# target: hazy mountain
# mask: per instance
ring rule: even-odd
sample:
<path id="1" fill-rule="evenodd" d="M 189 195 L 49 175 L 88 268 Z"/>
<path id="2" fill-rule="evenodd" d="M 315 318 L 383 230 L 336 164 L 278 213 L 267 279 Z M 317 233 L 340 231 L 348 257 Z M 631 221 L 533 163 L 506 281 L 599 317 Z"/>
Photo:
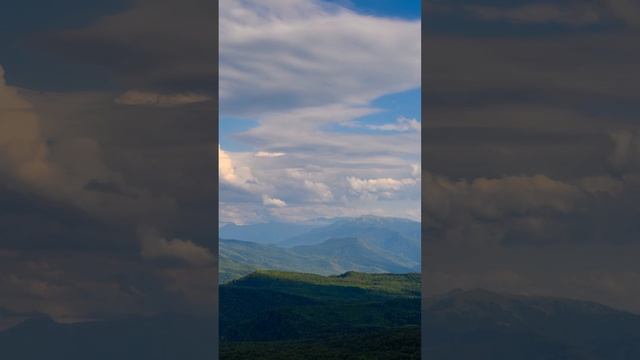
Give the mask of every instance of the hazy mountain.
<path id="1" fill-rule="evenodd" d="M 267 245 L 246 241 L 219 239 L 219 278 L 221 283 L 246 275 L 258 269 L 269 269 L 310 272 L 321 274 L 332 274 L 331 267 L 325 259 L 317 256 L 308 256 L 296 253 L 291 249 L 282 248 L 272 245 Z"/>
<path id="2" fill-rule="evenodd" d="M 291 237 L 280 242 L 277 244 L 286 247 L 317 244 L 333 238 L 356 238 L 378 248 L 416 262 L 420 261 L 420 241 L 421 224 L 412 220 L 396 218 L 372 216 L 364 216 L 352 218 L 336 218 L 330 224 L 312 229 L 304 233 Z"/>
<path id="3" fill-rule="evenodd" d="M 364 240 L 353 238 L 333 238 L 314 245 L 284 248 L 272 245 L 265 245 L 245 241 L 220 239 L 219 245 L 220 283 L 241 277 L 259 269 L 269 269 L 312 273 L 326 275 L 337 274 L 349 271 L 356 271 L 377 273 L 384 272 L 410 272 L 419 270 L 419 263 L 372 245 Z"/>
<path id="4" fill-rule="evenodd" d="M 294 253 L 307 257 L 320 258 L 326 261 L 330 266 L 330 273 L 334 274 L 349 271 L 354 271 L 378 273 L 384 272 L 403 273 L 415 271 L 419 271 L 419 264 L 415 262 L 373 245 L 367 241 L 359 238 L 348 237 L 346 238 L 332 238 L 318 244 L 303 246 L 297 246 L 290 249 Z"/>
<path id="5" fill-rule="evenodd" d="M 263 244 L 271 244 L 283 241 L 283 240 L 300 235 L 324 224 L 320 221 L 306 223 L 297 223 L 271 222 L 245 225 L 227 224 L 223 226 L 219 229 L 219 237 L 227 239 L 238 239 Z"/>

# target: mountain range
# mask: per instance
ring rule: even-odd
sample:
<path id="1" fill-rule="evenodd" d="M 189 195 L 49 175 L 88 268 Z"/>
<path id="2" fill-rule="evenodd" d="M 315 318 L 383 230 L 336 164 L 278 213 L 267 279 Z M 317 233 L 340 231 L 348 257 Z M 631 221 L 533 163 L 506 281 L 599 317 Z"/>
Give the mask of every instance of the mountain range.
<path id="1" fill-rule="evenodd" d="M 420 271 L 420 223 L 405 219 L 370 216 L 352 218 L 321 219 L 305 224 L 268 223 L 242 226 L 236 225 L 226 225 L 220 229 L 219 253 L 220 265 L 220 283 L 235 279 L 259 269 L 268 269 L 315 273 L 324 275 L 339 274 L 348 271 L 354 271 L 378 273 L 386 272 L 399 273 Z M 245 238 L 227 239 L 226 235 L 246 236 Z"/>

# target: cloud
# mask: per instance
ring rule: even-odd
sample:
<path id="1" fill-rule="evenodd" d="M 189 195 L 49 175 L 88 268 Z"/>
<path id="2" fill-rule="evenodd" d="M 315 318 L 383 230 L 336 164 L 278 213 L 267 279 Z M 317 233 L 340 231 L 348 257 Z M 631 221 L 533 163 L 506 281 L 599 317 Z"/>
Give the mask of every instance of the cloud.
<path id="1" fill-rule="evenodd" d="M 254 154 L 254 156 L 264 158 L 273 158 L 280 157 L 286 155 L 285 153 L 281 152 L 273 152 L 259 151 Z"/>
<path id="2" fill-rule="evenodd" d="M 609 157 L 609 160 L 614 169 L 620 172 L 637 170 L 640 165 L 640 132 L 635 132 L 628 130 L 617 130 L 609 133 L 610 138 L 613 143 L 614 148 Z"/>
<path id="3" fill-rule="evenodd" d="M 0 78 L 0 161 L 3 165 L 4 175 L 17 186 L 25 191 L 35 193 L 51 200 L 60 201 L 82 209 L 99 216 L 126 222 L 135 222 L 148 215 L 153 216 L 171 212 L 174 205 L 171 198 L 154 196 L 147 191 L 136 187 L 126 181 L 121 173 L 115 171 L 105 164 L 103 147 L 96 139 L 79 134 L 54 136 L 50 134 L 61 129 L 64 125 L 51 125 L 48 115 L 28 99 L 28 91 L 9 86 Z M 106 183 L 112 191 L 107 191 Z"/>
<path id="4" fill-rule="evenodd" d="M 400 192 L 406 193 L 409 189 L 418 187 L 419 179 L 411 178 L 399 179 L 385 178 L 362 179 L 355 177 L 347 177 L 347 181 L 352 191 L 360 197 L 364 199 L 371 199 L 380 200 L 382 199 L 389 200 L 402 197 Z M 414 197 L 410 195 L 409 197 Z"/>
<path id="5" fill-rule="evenodd" d="M 445 219 L 461 211 L 468 212 L 472 215 L 484 219 L 498 220 L 506 216 L 517 215 L 525 215 L 537 211 L 550 210 L 566 213 L 571 211 L 584 194 L 576 186 L 552 179 L 544 175 L 526 176 L 509 176 L 494 179 L 478 178 L 470 182 L 465 180 L 453 181 L 426 172 L 423 176 L 426 190 L 423 194 L 423 198 L 428 214 L 440 219 Z"/>
<path id="6" fill-rule="evenodd" d="M 239 180 L 237 175 L 236 175 L 233 163 L 231 159 L 226 152 L 222 150 L 223 149 L 218 145 L 219 176 L 222 180 L 231 183 L 237 183 Z"/>
<path id="7" fill-rule="evenodd" d="M 254 114 L 337 103 L 364 104 L 382 95 L 414 88 L 420 85 L 420 21 L 409 21 L 368 16 L 355 13 L 343 8 L 312 0 L 287 1 L 286 10 L 280 2 L 238 1 L 223 0 L 220 4 L 220 91 L 221 111 L 226 114 Z"/>
<path id="8" fill-rule="evenodd" d="M 227 152 L 236 174 L 235 184 L 241 183 L 238 168 L 250 169 L 253 185 L 243 187 L 252 194 L 240 197 L 236 189 L 221 188 L 220 198 L 225 203 L 229 220 L 251 221 L 238 213 L 243 210 L 256 221 L 272 218 L 294 220 L 314 218 L 321 214 L 356 213 L 368 211 L 403 216 L 408 207 L 419 207 L 415 177 L 409 180 L 415 185 L 397 197 L 389 192 L 355 192 L 345 180 L 349 177 L 360 179 L 401 179 L 406 176 L 411 164 L 418 162 L 420 145 L 419 123 L 416 119 L 400 118 L 395 122 L 379 128 L 372 134 L 358 134 L 341 132 L 337 126 L 383 110 L 371 105 L 372 101 L 383 95 L 418 88 L 420 84 L 420 22 L 362 15 L 328 2 L 309 0 L 294 0 L 283 2 L 242 1 L 225 1 L 220 2 L 220 98 L 221 114 L 249 118 L 258 122 L 256 127 L 233 134 L 233 138 L 261 151 L 249 154 L 241 152 Z M 277 194 L 278 200 L 286 198 L 286 205 L 263 198 L 261 194 Z M 385 198 L 390 204 L 383 209 L 372 201 L 374 197 Z M 414 204 L 398 203 L 408 199 L 412 190 Z M 398 132 L 393 136 L 385 136 L 387 131 Z M 278 161 L 263 161 L 276 157 Z"/>
<path id="9" fill-rule="evenodd" d="M 142 258 L 156 260 L 177 260 L 186 262 L 188 264 L 196 266 L 205 266 L 214 263 L 214 256 L 210 253 L 208 249 L 199 246 L 188 240 L 172 239 L 166 239 L 159 234 L 154 228 L 142 228 L 138 229 L 138 236 L 140 240 Z"/>
<path id="10" fill-rule="evenodd" d="M 286 202 L 280 199 L 272 197 L 270 197 L 267 195 L 263 195 L 262 197 L 262 201 L 265 206 L 285 207 L 287 204 Z"/>
<path id="11" fill-rule="evenodd" d="M 249 167 L 247 166 L 238 166 L 228 153 L 222 149 L 220 145 L 218 145 L 219 176 L 219 179 L 223 182 L 240 188 L 249 191 L 257 191 L 257 183 Z"/>
<path id="12" fill-rule="evenodd" d="M 308 190 L 314 195 L 314 199 L 318 201 L 324 202 L 333 200 L 334 196 L 332 192 L 329 187 L 325 184 L 321 182 L 304 179 L 304 187 Z"/>
<path id="13" fill-rule="evenodd" d="M 129 90 L 117 97 L 114 101 L 118 104 L 129 105 L 168 106 L 166 107 L 185 105 L 202 102 L 209 101 L 213 98 L 207 95 L 190 93 L 178 94 L 163 94 L 145 91 Z"/>
<path id="14" fill-rule="evenodd" d="M 590 176 L 578 180 L 577 184 L 580 188 L 588 193 L 593 194 L 600 194 L 598 193 L 613 195 L 621 194 L 624 190 L 624 182 L 614 178 L 607 176 Z"/>
<path id="15" fill-rule="evenodd" d="M 352 189 L 359 192 L 374 192 L 387 191 L 391 190 L 395 191 L 399 190 L 403 187 L 416 184 L 416 179 L 395 179 L 389 178 L 367 179 L 361 179 L 354 177 L 348 177 L 347 180 Z"/>
<path id="16" fill-rule="evenodd" d="M 411 175 L 416 178 L 420 178 L 422 173 L 421 164 L 411 164 Z"/>
<path id="17" fill-rule="evenodd" d="M 416 132 L 420 132 L 421 127 L 421 123 L 415 119 L 406 118 L 401 116 L 397 118 L 395 123 L 383 124 L 380 125 L 376 124 L 364 124 L 356 122 L 349 122 L 342 124 L 344 126 L 358 128 L 364 128 L 372 130 L 385 131 L 404 132 L 411 131 Z"/>
<path id="18" fill-rule="evenodd" d="M 43 137 L 40 121 L 39 117 L 32 105 L 20 95 L 18 89 L 7 85 L 4 78 L 4 70 L 0 65 L 0 161 L 2 168 L 19 181 L 27 183 L 31 186 L 41 189 L 47 187 L 51 182 L 55 182 L 61 176 L 58 169 L 50 162 L 50 150 Z"/>

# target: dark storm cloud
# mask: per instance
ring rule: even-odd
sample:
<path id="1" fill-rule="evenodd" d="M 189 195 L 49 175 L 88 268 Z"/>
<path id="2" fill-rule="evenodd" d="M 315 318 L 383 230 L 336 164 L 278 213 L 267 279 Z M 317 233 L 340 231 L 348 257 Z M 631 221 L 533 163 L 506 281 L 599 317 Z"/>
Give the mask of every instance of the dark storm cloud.
<path id="1" fill-rule="evenodd" d="M 423 168 L 427 174 L 423 182 L 423 213 L 427 227 L 425 244 L 428 293 L 436 293 L 457 287 L 486 287 L 503 291 L 573 297 L 598 301 L 639 312 L 640 289 L 637 285 L 640 269 L 630 259 L 639 255 L 637 218 L 640 214 L 638 178 L 638 128 L 640 81 L 640 53 L 635 45 L 639 9 L 634 2 L 613 0 L 591 2 L 483 1 L 444 5 L 434 4 L 432 13 L 423 20 L 427 31 L 423 32 L 425 100 L 423 104 L 428 115 L 423 128 Z"/>

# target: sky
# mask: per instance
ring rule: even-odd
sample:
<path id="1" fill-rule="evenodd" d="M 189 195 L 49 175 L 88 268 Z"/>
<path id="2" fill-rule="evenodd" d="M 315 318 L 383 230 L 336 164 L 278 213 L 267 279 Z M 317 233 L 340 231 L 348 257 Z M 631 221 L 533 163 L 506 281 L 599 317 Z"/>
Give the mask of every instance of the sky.
<path id="1" fill-rule="evenodd" d="M 639 125 L 640 107 L 640 51 L 636 44 L 640 27 L 640 3 L 630 0 L 563 1 L 519 0 L 432 1 L 428 4 L 423 21 L 423 89 L 424 93 L 423 178 L 423 221 L 427 227 L 423 242 L 426 295 L 441 293 L 456 288 L 483 288 L 509 293 L 556 296 L 594 301 L 640 313 L 639 219 L 640 179 Z"/>
<path id="2" fill-rule="evenodd" d="M 421 129 L 420 84 L 420 2 L 311 1 L 307 0 L 273 1 L 224 1 L 220 1 L 220 63 L 219 67 L 220 111 L 219 135 L 220 223 L 246 224 L 270 221 L 300 222 L 322 217 L 353 216 L 371 214 L 420 220 L 420 133 Z"/>

